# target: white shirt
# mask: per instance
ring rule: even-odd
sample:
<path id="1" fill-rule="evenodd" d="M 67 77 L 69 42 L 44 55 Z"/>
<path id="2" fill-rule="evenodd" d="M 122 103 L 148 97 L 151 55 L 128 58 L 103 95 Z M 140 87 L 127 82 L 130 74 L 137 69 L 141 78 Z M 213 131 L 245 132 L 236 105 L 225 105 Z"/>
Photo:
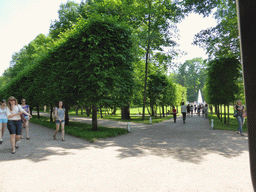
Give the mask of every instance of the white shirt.
<path id="1" fill-rule="evenodd" d="M 21 112 L 25 112 L 25 111 L 20 105 L 16 105 L 12 111 L 10 111 L 10 110 L 7 106 L 7 117 L 11 114 L 18 114 L 12 117 L 13 118 L 8 118 L 8 120 L 21 120 L 21 118 L 19 114 L 17 113 Z"/>
<path id="2" fill-rule="evenodd" d="M 187 113 L 187 106 L 185 105 L 181 105 L 181 112 L 183 112 Z"/>
<path id="3" fill-rule="evenodd" d="M 6 107 L 3 111 L 0 107 L 0 119 L 7 119 L 7 109 Z"/>

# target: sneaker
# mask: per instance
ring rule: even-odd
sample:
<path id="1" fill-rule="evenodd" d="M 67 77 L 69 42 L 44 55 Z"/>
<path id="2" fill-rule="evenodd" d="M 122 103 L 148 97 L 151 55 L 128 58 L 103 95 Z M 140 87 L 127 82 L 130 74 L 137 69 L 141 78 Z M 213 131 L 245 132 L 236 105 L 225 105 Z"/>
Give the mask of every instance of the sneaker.
<path id="1" fill-rule="evenodd" d="M 21 135 L 20 139 L 24 139 L 23 135 L 22 137 Z"/>
<path id="2" fill-rule="evenodd" d="M 244 133 L 242 133 L 239 135 L 244 136 Z"/>
<path id="3" fill-rule="evenodd" d="M 240 134 L 240 132 L 238 131 L 235 132 L 238 134 Z"/>

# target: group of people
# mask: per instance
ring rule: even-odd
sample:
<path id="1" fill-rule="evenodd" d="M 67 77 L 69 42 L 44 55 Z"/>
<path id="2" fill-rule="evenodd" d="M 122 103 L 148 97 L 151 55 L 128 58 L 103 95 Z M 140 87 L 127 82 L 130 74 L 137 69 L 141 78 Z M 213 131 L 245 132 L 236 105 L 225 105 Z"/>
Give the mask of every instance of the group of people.
<path id="1" fill-rule="evenodd" d="M 208 104 L 202 105 L 204 104 L 194 105 L 194 106 L 191 104 L 185 105 L 184 102 L 182 102 L 181 107 L 181 111 L 183 118 L 183 123 L 185 124 L 187 114 L 188 116 L 189 114 L 192 118 L 195 110 L 195 114 L 196 112 L 199 117 L 202 110 L 203 117 L 207 118 L 208 114 Z M 176 121 L 176 110 L 174 106 L 173 113 L 174 114 L 175 114 L 173 117 L 174 117 L 174 123 L 176 123 Z"/>
<path id="2" fill-rule="evenodd" d="M 192 104 L 184 105 L 184 102 L 182 102 L 181 107 L 181 111 L 183 118 L 183 123 L 185 124 L 187 113 L 189 116 L 189 113 L 191 117 L 193 116 L 193 112 L 197 113 L 197 114 L 199 117 L 202 110 L 203 117 L 207 118 L 208 112 L 208 104 L 202 105 L 204 104 L 195 105 L 193 106 Z M 237 100 L 236 105 L 234 107 L 235 114 L 234 117 L 236 117 L 239 125 L 237 130 L 236 133 L 242 135 L 240 136 L 244 136 L 242 129 L 246 115 L 245 107 L 242 104 L 241 100 Z M 173 113 L 174 123 L 176 123 L 177 111 L 175 108 L 175 106 L 173 106 Z"/>
<path id="3" fill-rule="evenodd" d="M 29 132 L 29 121 L 32 117 L 30 113 L 30 109 L 28 105 L 26 105 L 26 100 L 24 99 L 21 100 L 21 105 L 19 105 L 16 98 L 12 96 L 10 97 L 9 97 L 8 101 L 4 100 L 1 101 L 0 114 L 0 144 L 4 143 L 3 142 L 4 130 L 5 132 L 6 127 L 8 128 L 10 135 L 10 140 L 12 151 L 11 153 L 14 154 L 19 147 L 17 143 L 21 138 L 25 138 L 22 136 L 23 130 L 24 127 L 26 131 L 26 139 L 28 140 L 30 139 Z M 64 127 L 65 123 L 65 108 L 62 107 L 64 102 L 60 101 L 59 106 L 55 108 L 55 112 L 54 112 L 56 120 L 56 129 L 52 139 L 56 140 L 56 135 L 59 130 L 59 126 L 61 125 L 62 133 L 62 141 L 65 141 L 64 137 L 65 135 Z"/>

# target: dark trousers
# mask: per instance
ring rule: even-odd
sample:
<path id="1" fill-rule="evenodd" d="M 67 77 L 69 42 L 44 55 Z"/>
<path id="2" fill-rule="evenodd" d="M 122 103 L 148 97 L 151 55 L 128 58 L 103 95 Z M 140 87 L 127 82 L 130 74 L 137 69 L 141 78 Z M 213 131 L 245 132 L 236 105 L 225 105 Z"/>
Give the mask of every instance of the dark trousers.
<path id="1" fill-rule="evenodd" d="M 174 121 L 176 124 L 176 114 L 173 114 Z"/>
<path id="2" fill-rule="evenodd" d="M 182 112 L 183 118 L 183 122 L 185 122 L 186 118 L 186 112 Z"/>

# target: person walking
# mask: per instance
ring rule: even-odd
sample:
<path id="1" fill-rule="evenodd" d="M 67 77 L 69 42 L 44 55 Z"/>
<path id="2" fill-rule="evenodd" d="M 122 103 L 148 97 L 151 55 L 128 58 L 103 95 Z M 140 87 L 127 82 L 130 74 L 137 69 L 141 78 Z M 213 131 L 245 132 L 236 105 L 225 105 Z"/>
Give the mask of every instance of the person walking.
<path id="1" fill-rule="evenodd" d="M 188 104 L 187 107 L 187 117 L 190 113 L 190 104 Z"/>
<path id="2" fill-rule="evenodd" d="M 57 134 L 59 130 L 59 126 L 61 125 L 62 135 L 62 141 L 65 142 L 65 132 L 64 128 L 65 124 L 65 108 L 63 108 L 63 102 L 61 101 L 59 101 L 58 108 L 56 106 L 55 111 L 56 125 L 56 129 L 54 135 L 53 134 L 53 139 L 56 140 L 56 134 Z"/>
<path id="3" fill-rule="evenodd" d="M 193 103 L 190 107 L 190 112 L 192 118 L 193 116 Z"/>
<path id="4" fill-rule="evenodd" d="M 176 119 L 177 109 L 176 111 L 175 107 L 174 105 L 172 111 L 173 113 L 174 123 L 176 123 Z"/>
<path id="5" fill-rule="evenodd" d="M 236 133 L 242 135 L 240 136 L 244 136 L 244 134 L 242 130 L 243 124 L 243 120 L 244 106 L 242 104 L 241 100 L 237 100 L 235 108 L 237 112 L 237 118 L 236 116 L 239 126 L 236 132 Z"/>
<path id="6" fill-rule="evenodd" d="M 23 136 L 23 128 L 27 129 L 26 130 L 26 139 L 28 140 L 30 139 L 29 134 L 29 123 L 30 117 L 28 115 L 24 114 L 24 117 L 26 121 L 24 122 L 22 122 L 21 138 L 25 138 Z M 30 110 L 29 105 L 26 105 L 26 100 L 23 98 L 21 101 L 22 105 L 21 103 L 21 106 L 26 112 L 30 114 Z"/>
<path id="7" fill-rule="evenodd" d="M 31 115 L 26 112 L 18 103 L 15 97 L 11 96 L 8 100 L 7 115 L 8 121 L 7 125 L 10 135 L 10 141 L 12 149 L 12 154 L 15 154 L 15 149 L 19 148 L 19 146 L 17 144 L 18 140 L 19 141 L 21 134 L 22 125 L 21 118 L 21 114 L 25 114 L 31 117 Z"/>
<path id="8" fill-rule="evenodd" d="M 4 143 L 3 142 L 3 138 L 5 129 L 7 125 L 7 121 L 8 122 L 6 111 L 7 112 L 6 104 L 6 100 L 2 100 L 1 102 L 0 113 L 0 144 Z"/>
<path id="9" fill-rule="evenodd" d="M 200 116 L 201 106 L 201 104 L 199 104 L 198 107 L 198 116 Z"/>
<path id="10" fill-rule="evenodd" d="M 203 109 L 205 117 L 206 119 L 208 116 L 208 104 L 205 104 L 204 108 Z"/>
<path id="11" fill-rule="evenodd" d="M 183 123 L 185 124 L 186 117 L 187 109 L 186 104 L 185 106 L 183 101 L 181 104 L 181 112 L 183 116 Z"/>

